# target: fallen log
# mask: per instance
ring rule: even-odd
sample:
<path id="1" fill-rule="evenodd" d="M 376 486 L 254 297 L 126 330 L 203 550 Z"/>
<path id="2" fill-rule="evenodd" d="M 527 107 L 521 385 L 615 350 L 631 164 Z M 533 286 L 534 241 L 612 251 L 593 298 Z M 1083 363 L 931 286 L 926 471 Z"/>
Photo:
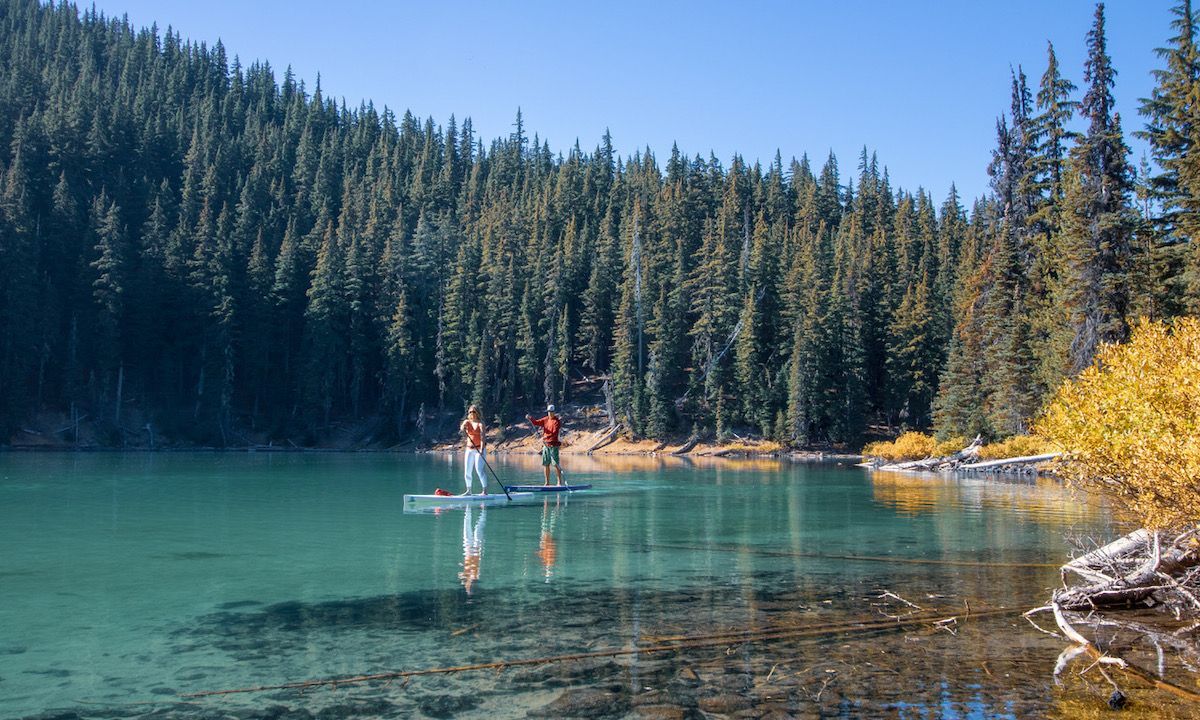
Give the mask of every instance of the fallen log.
<path id="1" fill-rule="evenodd" d="M 827 638 L 840 635 L 859 635 L 886 632 L 915 625 L 944 623 L 949 620 L 943 613 L 925 612 L 901 620 L 889 619 L 814 625 L 785 625 L 693 635 L 682 635 L 662 638 L 652 644 L 624 646 L 592 651 L 533 658 L 521 658 L 463 665 L 412 670 L 399 670 L 352 676 L 330 677 L 268 685 L 217 690 L 205 690 L 179 694 L 180 698 L 189 699 L 284 690 L 335 689 L 341 687 L 423 676 L 444 675 L 486 670 L 500 671 L 517 667 L 538 666 L 600 658 L 676 653 L 684 650 L 728 646 L 733 643 L 765 643 L 778 640 L 792 640 L 808 638 Z M 994 608 L 969 614 L 962 619 L 979 619 L 1009 615 L 1014 611 L 1004 608 Z"/>
<path id="2" fill-rule="evenodd" d="M 883 464 L 878 469 L 892 471 L 903 471 L 952 469 L 959 466 L 965 460 L 978 458 L 982 444 L 982 437 L 978 434 L 970 444 L 952 455 L 933 457 L 899 463 Z"/>
<path id="3" fill-rule="evenodd" d="M 699 444 L 701 437 L 699 433 L 694 433 L 685 443 L 685 444 L 676 450 L 671 452 L 671 455 L 676 456 L 685 455 L 693 449 Z"/>
<path id="4" fill-rule="evenodd" d="M 1059 589 L 1053 595 L 1054 602 L 1069 610 L 1091 610 L 1108 607 L 1131 607 L 1135 604 L 1146 604 L 1152 606 L 1161 603 L 1151 597 L 1158 593 L 1175 589 L 1190 599 L 1195 599 L 1173 578 L 1200 564 L 1200 560 L 1193 547 L 1170 547 L 1165 551 L 1160 550 L 1158 539 L 1154 534 L 1155 552 L 1134 571 L 1085 586 Z"/>
<path id="5" fill-rule="evenodd" d="M 596 450 L 614 441 L 617 434 L 621 428 L 621 424 L 616 424 L 609 429 L 605 434 L 590 446 L 586 449 L 586 454 L 591 454 Z"/>
<path id="6" fill-rule="evenodd" d="M 1040 455 L 1024 456 L 972 463 L 962 465 L 957 469 L 966 470 L 979 470 L 1002 467 L 1009 465 L 1025 465 L 1048 461 L 1059 457 L 1062 453 L 1049 453 Z"/>
<path id="7" fill-rule="evenodd" d="M 1064 576 L 1069 572 L 1084 578 L 1090 582 L 1110 582 L 1114 580 L 1111 570 L 1115 563 L 1148 546 L 1151 539 L 1150 533 L 1144 529 L 1139 529 L 1102 547 L 1091 551 L 1063 565 L 1061 569 Z"/>

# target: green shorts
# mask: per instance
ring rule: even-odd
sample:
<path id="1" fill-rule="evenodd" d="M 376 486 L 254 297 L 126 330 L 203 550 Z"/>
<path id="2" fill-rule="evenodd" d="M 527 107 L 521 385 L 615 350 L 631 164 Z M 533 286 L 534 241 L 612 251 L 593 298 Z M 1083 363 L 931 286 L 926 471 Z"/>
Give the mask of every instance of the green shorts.
<path id="1" fill-rule="evenodd" d="M 543 466 L 559 465 L 559 446 L 545 446 L 544 444 L 541 454 L 542 462 Z"/>

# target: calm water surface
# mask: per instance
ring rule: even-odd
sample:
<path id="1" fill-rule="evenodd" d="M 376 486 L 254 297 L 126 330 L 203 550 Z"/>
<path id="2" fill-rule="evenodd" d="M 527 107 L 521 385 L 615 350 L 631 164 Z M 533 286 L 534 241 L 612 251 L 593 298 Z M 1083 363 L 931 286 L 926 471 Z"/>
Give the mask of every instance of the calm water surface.
<path id="1" fill-rule="evenodd" d="M 949 615 L 986 607 L 1025 609 L 1044 600 L 1069 533 L 1107 535 L 1108 512 L 1050 482 L 1018 483 L 876 474 L 850 467 L 769 462 L 564 458 L 571 482 L 593 482 L 596 491 L 509 506 L 402 513 L 402 494 L 460 488 L 461 457 L 445 455 L 317 454 L 0 454 L 0 717 L 21 717 L 63 707 L 83 717 L 188 716 L 394 717 L 743 716 L 1003 718 L 1045 716 L 1060 701 L 1049 674 L 1062 643 L 1032 631 L 1015 613 L 966 622 L 953 634 L 921 625 L 837 634 L 838 624 L 912 612 L 883 592 Z M 279 690 L 182 701 L 181 694 L 333 677 L 658 646 L 683 635 L 694 647 L 495 670 L 461 672 L 334 689 Z M 541 472 L 526 458 L 491 459 L 506 481 L 533 481 Z M 719 632 L 813 629 L 750 642 Z"/>

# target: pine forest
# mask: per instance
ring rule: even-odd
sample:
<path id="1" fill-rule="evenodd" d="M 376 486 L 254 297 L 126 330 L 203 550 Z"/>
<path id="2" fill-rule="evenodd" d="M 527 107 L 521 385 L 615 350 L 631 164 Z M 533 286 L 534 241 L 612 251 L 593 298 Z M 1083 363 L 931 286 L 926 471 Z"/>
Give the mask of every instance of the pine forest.
<path id="1" fill-rule="evenodd" d="M 1088 51 L 1084 68 L 1061 67 L 1050 45 L 1042 68 L 1012 70 L 1011 96 L 998 98 L 990 193 L 965 199 L 953 187 L 902 189 L 867 146 L 857 157 L 775 158 L 766 165 L 672 150 L 665 158 L 647 149 L 621 157 L 608 133 L 591 147 L 552 148 L 516 114 L 511 134 L 490 140 L 477 135 L 469 118 L 434 119 L 336 102 L 321 88 L 262 62 L 244 66 L 224 50 L 64 3 L 0 2 L 0 445 L 39 415 L 95 423 L 114 446 L 146 431 L 216 446 L 243 445 L 252 437 L 315 445 L 341 427 L 366 427 L 392 441 L 448 431 L 470 402 L 503 423 L 545 404 L 578 402 L 583 380 L 611 383 L 612 406 L 626 433 L 640 437 L 751 433 L 792 446 L 857 446 L 880 427 L 999 439 L 1023 432 L 1056 387 L 1088 366 L 1103 344 L 1126 339 L 1138 319 L 1200 315 L 1200 157 L 1188 153 L 1200 136 L 1200 64 L 1191 2 L 1181 2 L 1164 37 L 1154 91 L 1137 119 L 1114 113 L 1117 73 L 1107 53 L 1103 5 L 1078 36 Z M 1132 158 L 1129 132 L 1146 139 L 1151 156 Z"/>

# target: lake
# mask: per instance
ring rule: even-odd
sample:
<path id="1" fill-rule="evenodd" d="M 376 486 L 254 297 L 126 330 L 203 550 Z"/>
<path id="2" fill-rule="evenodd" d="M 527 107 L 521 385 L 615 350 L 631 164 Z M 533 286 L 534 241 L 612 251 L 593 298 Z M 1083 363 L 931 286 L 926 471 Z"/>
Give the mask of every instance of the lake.
<path id="1" fill-rule="evenodd" d="M 241 717 L 703 717 L 887 717 L 988 718 L 1043 717 L 1070 699 L 1050 678 L 1063 642 L 1034 631 L 1018 613 L 1045 601 L 1072 534 L 1102 538 L 1116 532 L 1106 508 L 1046 480 L 1019 482 L 874 473 L 851 466 L 780 461 L 563 457 L 569 481 L 594 483 L 595 490 L 502 506 L 403 513 L 403 494 L 462 489 L 460 456 L 448 454 L 6 453 L 0 464 L 0 718 L 62 710 L 63 717 L 212 717 L 226 712 Z M 512 666 L 388 678 L 369 683 L 180 698 L 187 694 L 381 673 L 433 670 L 494 663 Z M 491 459 L 505 481 L 539 482 L 541 470 L 530 456 Z"/>

